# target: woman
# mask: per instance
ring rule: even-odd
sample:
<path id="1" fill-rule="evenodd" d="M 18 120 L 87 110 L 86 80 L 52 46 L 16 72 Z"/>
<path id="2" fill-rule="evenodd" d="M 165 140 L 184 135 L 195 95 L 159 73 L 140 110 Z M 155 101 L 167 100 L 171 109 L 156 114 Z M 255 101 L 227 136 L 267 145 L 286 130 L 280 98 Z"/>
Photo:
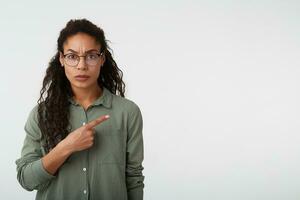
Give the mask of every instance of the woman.
<path id="1" fill-rule="evenodd" d="M 36 199 L 41 200 L 95 199 L 114 200 L 125 199 L 132 200 L 143 199 L 144 180 L 142 163 L 143 159 L 143 140 L 142 131 L 143 123 L 140 109 L 134 102 L 124 97 L 125 85 L 122 79 L 122 73 L 112 57 L 109 46 L 107 45 L 103 30 L 86 19 L 69 20 L 66 26 L 60 33 L 57 43 L 57 52 L 50 62 L 44 79 L 40 97 L 37 103 L 30 112 L 24 127 L 26 134 L 20 158 L 16 160 L 17 170 L 17 178 L 22 187 L 29 191 L 37 190 Z"/>

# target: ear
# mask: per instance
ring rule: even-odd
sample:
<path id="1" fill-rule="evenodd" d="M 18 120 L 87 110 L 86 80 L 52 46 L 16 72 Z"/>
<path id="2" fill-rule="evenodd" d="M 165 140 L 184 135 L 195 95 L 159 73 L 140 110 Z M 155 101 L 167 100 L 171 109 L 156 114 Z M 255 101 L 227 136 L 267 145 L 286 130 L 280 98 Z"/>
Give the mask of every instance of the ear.
<path id="1" fill-rule="evenodd" d="M 106 59 L 105 54 L 105 52 L 102 57 L 102 60 L 101 65 L 103 66 L 105 62 Z"/>
<path id="2" fill-rule="evenodd" d="M 63 56 L 62 52 L 59 52 L 60 56 L 59 54 L 59 60 L 61 64 L 62 67 L 64 67 L 64 63 Z"/>

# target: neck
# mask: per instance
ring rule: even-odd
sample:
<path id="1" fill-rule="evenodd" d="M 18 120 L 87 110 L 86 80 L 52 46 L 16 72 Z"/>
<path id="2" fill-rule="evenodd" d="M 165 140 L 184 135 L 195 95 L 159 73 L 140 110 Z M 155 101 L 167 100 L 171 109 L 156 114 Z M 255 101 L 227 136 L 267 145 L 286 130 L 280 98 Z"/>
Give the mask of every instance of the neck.
<path id="1" fill-rule="evenodd" d="M 91 103 L 96 100 L 99 96 L 101 96 L 103 91 L 102 90 L 99 86 L 98 84 L 93 87 L 89 88 L 78 88 L 72 87 L 73 92 L 74 96 L 74 98 L 77 102 L 82 103 Z"/>

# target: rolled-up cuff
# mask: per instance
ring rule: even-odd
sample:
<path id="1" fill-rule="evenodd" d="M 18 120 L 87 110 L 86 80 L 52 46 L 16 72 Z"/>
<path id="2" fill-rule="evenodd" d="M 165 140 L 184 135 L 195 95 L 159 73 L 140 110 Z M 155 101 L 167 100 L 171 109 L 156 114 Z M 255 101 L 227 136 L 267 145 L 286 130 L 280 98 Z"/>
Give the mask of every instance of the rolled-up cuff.
<path id="1" fill-rule="evenodd" d="M 45 170 L 42 163 L 42 159 L 41 159 L 34 161 L 32 164 L 32 168 L 31 168 L 33 173 L 31 173 L 35 176 L 39 183 L 40 182 L 44 182 L 51 179 L 56 177 Z"/>

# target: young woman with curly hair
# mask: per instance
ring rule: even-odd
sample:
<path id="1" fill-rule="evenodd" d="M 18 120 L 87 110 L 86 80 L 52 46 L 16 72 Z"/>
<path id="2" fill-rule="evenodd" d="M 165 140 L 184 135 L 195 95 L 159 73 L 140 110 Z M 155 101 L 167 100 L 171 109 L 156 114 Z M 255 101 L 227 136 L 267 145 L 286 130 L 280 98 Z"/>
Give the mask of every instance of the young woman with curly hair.
<path id="1" fill-rule="evenodd" d="M 37 190 L 36 200 L 52 200 L 85 199 L 96 200 L 100 199 L 109 200 L 139 200 L 143 199 L 144 180 L 142 163 L 143 159 L 143 138 L 142 134 L 143 124 L 141 112 L 136 103 L 124 97 L 125 85 L 122 79 L 123 74 L 112 57 L 111 50 L 108 45 L 103 30 L 86 19 L 78 19 L 69 21 L 61 31 L 57 41 L 57 52 L 50 62 L 45 75 L 39 99 L 29 114 L 24 127 L 26 134 L 20 157 L 16 160 L 17 170 L 17 178 L 21 186 L 29 191 Z"/>

